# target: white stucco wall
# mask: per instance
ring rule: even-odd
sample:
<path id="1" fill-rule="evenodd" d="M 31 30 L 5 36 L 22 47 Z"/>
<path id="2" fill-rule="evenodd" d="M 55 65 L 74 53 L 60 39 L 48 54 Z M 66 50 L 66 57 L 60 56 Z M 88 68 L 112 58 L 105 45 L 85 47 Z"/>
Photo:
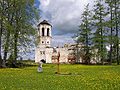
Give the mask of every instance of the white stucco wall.
<path id="1" fill-rule="evenodd" d="M 44 59 L 45 61 L 46 57 L 45 52 L 45 48 L 36 48 L 35 53 L 35 62 L 40 62 L 40 60 Z"/>
<path id="2" fill-rule="evenodd" d="M 63 63 L 67 63 L 68 61 L 68 56 L 69 52 L 67 48 L 58 48 L 56 49 L 58 53 L 59 50 L 60 54 L 60 62 Z"/>
<path id="3" fill-rule="evenodd" d="M 39 62 L 41 59 L 45 59 L 46 61 L 46 63 L 52 63 L 52 60 L 53 48 L 43 48 L 45 49 L 41 48 L 37 48 L 36 50 L 35 57 L 35 62 Z M 67 63 L 68 62 L 68 58 L 67 60 L 69 52 L 67 48 L 56 48 L 57 52 L 59 51 L 60 53 L 60 62 L 63 63 Z M 40 51 L 41 53 L 41 51 L 45 51 L 45 55 L 41 55 Z"/>
<path id="4" fill-rule="evenodd" d="M 46 63 L 52 63 L 52 58 L 53 48 L 46 48 Z"/>

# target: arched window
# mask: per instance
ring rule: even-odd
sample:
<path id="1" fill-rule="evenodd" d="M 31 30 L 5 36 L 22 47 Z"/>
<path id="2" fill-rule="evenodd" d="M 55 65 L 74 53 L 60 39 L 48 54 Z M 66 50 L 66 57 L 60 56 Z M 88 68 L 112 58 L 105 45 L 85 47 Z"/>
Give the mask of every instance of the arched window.
<path id="1" fill-rule="evenodd" d="M 44 28 L 42 28 L 42 36 L 44 36 Z"/>
<path id="2" fill-rule="evenodd" d="M 49 28 L 47 28 L 47 36 L 49 36 Z"/>
<path id="3" fill-rule="evenodd" d="M 45 51 L 43 51 L 44 56 L 45 55 Z"/>

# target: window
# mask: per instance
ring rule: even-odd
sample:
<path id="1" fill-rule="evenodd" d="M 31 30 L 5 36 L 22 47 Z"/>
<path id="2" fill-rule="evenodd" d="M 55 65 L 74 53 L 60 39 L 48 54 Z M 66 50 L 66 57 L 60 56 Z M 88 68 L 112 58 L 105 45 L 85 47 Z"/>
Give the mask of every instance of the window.
<path id="1" fill-rule="evenodd" d="M 44 56 L 45 55 L 45 51 L 43 51 Z"/>
<path id="2" fill-rule="evenodd" d="M 42 55 L 45 55 L 45 51 L 40 51 L 41 56 Z"/>
<path id="3" fill-rule="evenodd" d="M 46 42 L 49 44 L 49 41 Z"/>
<path id="4" fill-rule="evenodd" d="M 42 36 L 44 36 L 44 28 L 42 28 Z"/>
<path id="5" fill-rule="evenodd" d="M 42 51 L 40 51 L 40 54 L 42 54 Z"/>
<path id="6" fill-rule="evenodd" d="M 49 28 L 47 28 L 47 36 L 49 36 Z"/>
<path id="7" fill-rule="evenodd" d="M 44 41 L 41 42 L 44 43 Z"/>

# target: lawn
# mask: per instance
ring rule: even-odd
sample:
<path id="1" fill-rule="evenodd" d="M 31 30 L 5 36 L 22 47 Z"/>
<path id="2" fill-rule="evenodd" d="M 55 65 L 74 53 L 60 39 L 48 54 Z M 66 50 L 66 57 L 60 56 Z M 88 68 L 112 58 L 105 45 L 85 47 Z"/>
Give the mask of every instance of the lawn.
<path id="1" fill-rule="evenodd" d="M 93 65 L 95 66 L 79 65 L 60 65 L 60 70 L 61 74 L 59 75 L 55 74 L 56 70 L 56 65 L 50 64 L 46 64 L 42 66 L 44 70 L 42 73 L 38 73 L 37 70 L 37 66 L 32 67 L 18 68 L 12 68 L 0 69 L 0 90 L 120 90 L 120 66 L 100 66 Z"/>

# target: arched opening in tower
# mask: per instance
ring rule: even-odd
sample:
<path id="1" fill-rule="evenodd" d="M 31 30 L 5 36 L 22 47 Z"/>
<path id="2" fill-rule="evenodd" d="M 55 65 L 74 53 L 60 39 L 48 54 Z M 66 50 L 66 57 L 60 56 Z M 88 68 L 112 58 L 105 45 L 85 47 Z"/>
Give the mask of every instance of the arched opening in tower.
<path id="1" fill-rule="evenodd" d="M 42 28 L 42 36 L 44 36 L 44 28 Z"/>
<path id="2" fill-rule="evenodd" d="M 47 28 L 47 36 L 49 36 L 49 28 Z"/>

